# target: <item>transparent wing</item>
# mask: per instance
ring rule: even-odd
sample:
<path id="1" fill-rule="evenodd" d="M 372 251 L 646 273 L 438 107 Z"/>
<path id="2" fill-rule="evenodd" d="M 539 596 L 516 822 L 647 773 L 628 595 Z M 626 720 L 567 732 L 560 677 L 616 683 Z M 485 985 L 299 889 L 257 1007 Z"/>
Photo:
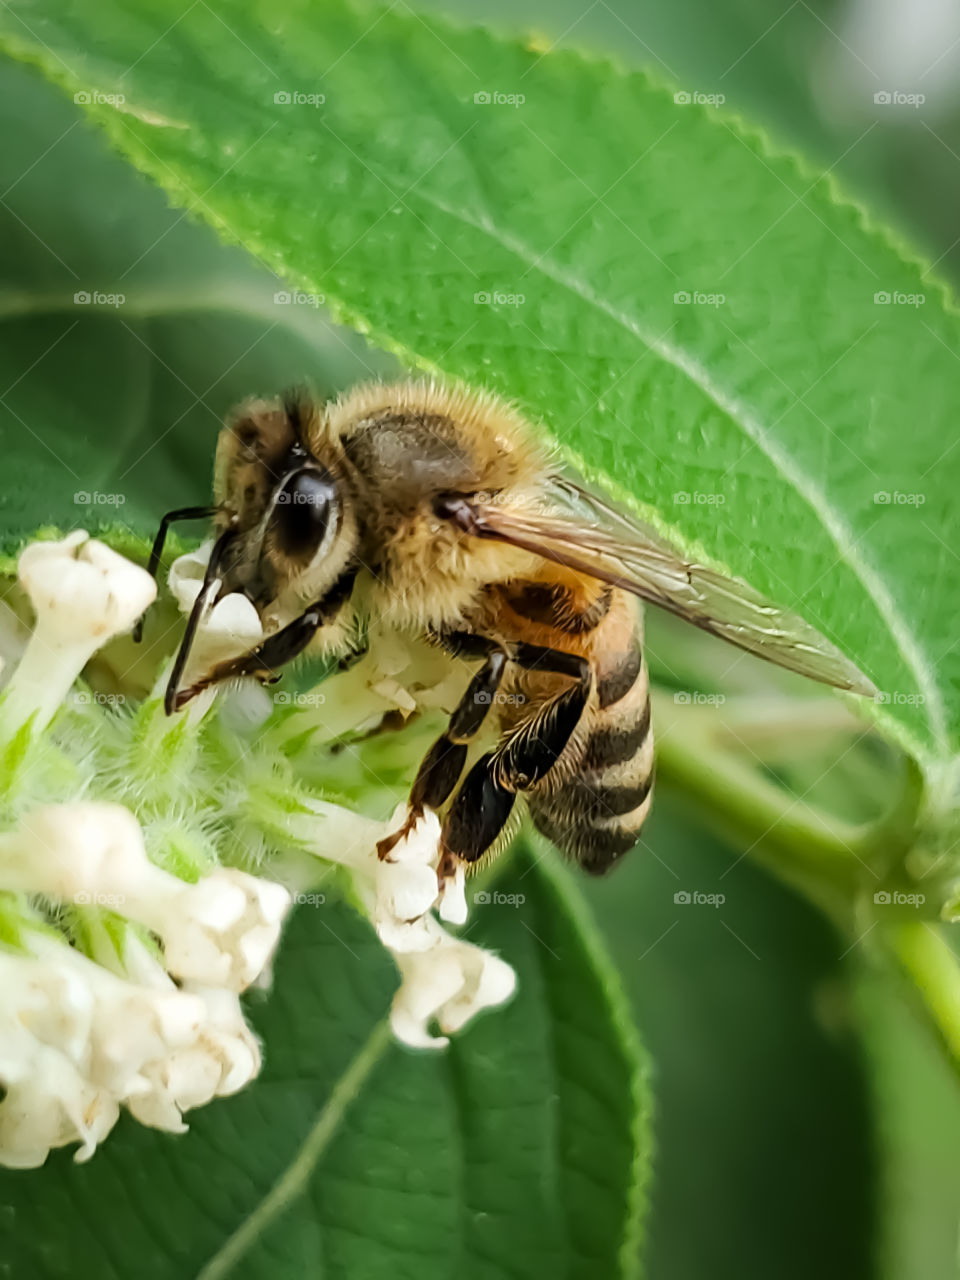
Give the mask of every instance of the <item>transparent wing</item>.
<path id="1" fill-rule="evenodd" d="M 872 682 L 823 635 L 797 615 L 777 607 L 744 582 L 685 559 L 657 535 L 567 479 L 555 476 L 550 483 L 550 497 L 557 510 L 547 512 L 523 511 L 463 500 L 458 518 L 463 527 L 477 536 L 508 542 L 557 563 L 630 592 L 767 661 L 823 683 L 870 697 L 877 692 Z"/>

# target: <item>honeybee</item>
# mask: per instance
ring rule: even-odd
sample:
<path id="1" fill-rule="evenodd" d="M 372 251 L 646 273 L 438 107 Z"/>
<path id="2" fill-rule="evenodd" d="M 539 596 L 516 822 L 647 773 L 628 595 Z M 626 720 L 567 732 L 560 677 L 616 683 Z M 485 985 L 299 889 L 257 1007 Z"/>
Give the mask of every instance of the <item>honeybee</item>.
<path id="1" fill-rule="evenodd" d="M 539 831 L 591 873 L 603 873 L 634 845 L 651 803 L 653 739 L 640 601 L 650 602 L 759 657 L 827 684 L 866 695 L 875 691 L 863 673 L 805 621 L 770 604 L 745 583 L 683 558 L 660 538 L 558 473 L 519 414 L 490 396 L 428 383 L 362 386 L 333 403 L 318 403 L 304 394 L 244 403 L 234 412 L 218 439 L 212 507 L 181 509 L 164 517 L 151 554 L 150 571 L 157 569 L 167 528 L 176 519 L 212 517 L 217 539 L 166 690 L 166 710 L 173 714 L 205 687 L 242 676 L 275 679 L 279 668 L 313 645 L 345 652 L 360 617 L 384 619 L 401 632 L 425 638 L 478 664 L 465 692 L 414 776 L 406 826 L 379 846 L 383 857 L 428 808 L 442 810 L 441 875 L 476 863 L 501 841 L 519 794 Z M 263 618 L 268 635 L 257 647 L 181 689 L 186 658 L 204 610 L 229 591 L 245 593 Z M 469 745 L 494 715 L 499 741 L 465 773 Z"/>

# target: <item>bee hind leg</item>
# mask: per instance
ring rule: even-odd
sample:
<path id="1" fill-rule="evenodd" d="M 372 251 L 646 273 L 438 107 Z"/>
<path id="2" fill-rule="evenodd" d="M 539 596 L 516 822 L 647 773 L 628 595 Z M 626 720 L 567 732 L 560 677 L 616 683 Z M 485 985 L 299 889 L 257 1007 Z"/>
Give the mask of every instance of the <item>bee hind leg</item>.
<path id="1" fill-rule="evenodd" d="M 503 677 L 508 659 L 506 651 L 492 642 L 484 642 L 488 652 L 483 666 L 473 676 L 463 696 L 451 716 L 446 730 L 435 741 L 420 765 L 410 793 L 407 818 L 400 829 L 377 843 L 378 854 L 381 859 L 387 858 L 395 846 L 411 832 L 427 807 L 436 809 L 447 800 L 460 778 L 466 759 L 469 743 L 482 727 Z"/>
<path id="2" fill-rule="evenodd" d="M 511 658 L 528 669 L 555 672 L 576 677 L 576 683 L 543 706 L 536 715 L 497 747 L 477 761 L 460 788 L 445 818 L 441 835 L 441 874 L 450 874 L 459 862 L 477 862 L 500 835 L 511 813 L 518 792 L 528 790 L 544 778 L 566 748 L 580 720 L 592 689 L 593 675 L 589 662 L 579 656 L 521 643 L 511 654 Z"/>

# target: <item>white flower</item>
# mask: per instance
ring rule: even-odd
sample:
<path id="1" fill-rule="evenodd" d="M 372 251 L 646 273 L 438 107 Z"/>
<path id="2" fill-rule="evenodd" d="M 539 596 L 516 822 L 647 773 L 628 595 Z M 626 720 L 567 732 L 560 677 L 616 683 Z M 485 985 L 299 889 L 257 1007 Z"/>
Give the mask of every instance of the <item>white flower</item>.
<path id="1" fill-rule="evenodd" d="M 261 1060 L 258 1043 L 246 1025 L 236 992 L 213 988 L 179 988 L 138 940 L 130 938 L 124 952 L 129 978 L 122 978 L 39 930 L 30 937 L 31 956 L 0 954 L 0 1080 L 7 1093 L 0 1105 L 0 1166 L 36 1167 L 51 1148 L 80 1141 L 79 1160 L 88 1157 L 116 1120 L 121 1103 L 141 1122 L 175 1132 L 184 1131 L 183 1112 L 236 1091 L 258 1074 Z"/>
<path id="2" fill-rule="evenodd" d="M 284 886 L 229 868 L 218 868 L 192 885 L 151 864 L 146 854 L 139 822 L 124 806 L 99 803 L 78 803 L 43 807 L 26 816 L 18 831 L 0 837 L 0 888 L 43 893 L 59 901 L 85 905 L 107 905 L 120 915 L 143 924 L 162 938 L 167 969 L 180 978 L 241 991 L 256 978 L 272 956 L 291 898 Z"/>
<path id="3" fill-rule="evenodd" d="M 33 731 L 44 729 L 92 654 L 114 636 L 129 630 L 156 596 L 156 584 L 145 571 L 79 530 L 61 541 L 33 543 L 24 550 L 18 562 L 19 578 L 36 612 L 36 626 L 6 691 L 2 711 L 8 734 L 33 717 Z"/>
<path id="4" fill-rule="evenodd" d="M 449 935 L 433 914 L 452 924 L 465 921 L 464 870 L 438 881 L 441 827 L 437 814 L 427 810 L 381 860 L 376 846 L 409 822 L 405 804 L 384 824 L 310 795 L 305 775 L 288 806 L 285 769 L 302 754 L 307 737 L 314 746 L 375 725 L 390 709 L 451 709 L 463 677 L 440 655 L 416 655 L 404 638 L 378 637 L 368 656 L 337 677 L 311 709 L 274 717 L 254 708 L 265 733 L 240 737 L 223 716 L 210 738 L 194 731 L 213 706 L 216 689 L 199 696 L 178 718 L 166 718 L 157 698 L 106 722 L 97 698 L 77 699 L 74 716 L 41 744 L 36 740 L 99 645 L 130 628 L 156 594 L 144 571 L 81 533 L 26 549 L 19 573 L 36 613 L 36 625 L 0 701 L 0 739 L 31 724 L 29 750 L 11 754 L 15 828 L 0 832 L 0 889 L 18 949 L 0 942 L 0 1166 L 36 1167 L 54 1147 L 77 1144 L 76 1159 L 88 1159 L 125 1107 L 142 1123 L 180 1133 L 190 1110 L 237 1091 L 260 1072 L 260 1047 L 243 1016 L 238 994 L 253 983 L 265 984 L 291 898 L 287 887 L 216 862 L 250 832 L 254 856 L 288 855 L 283 864 L 295 879 L 297 849 L 346 867 L 356 900 L 397 962 L 402 977 L 391 1015 L 396 1036 L 420 1047 L 444 1044 L 429 1028 L 454 1031 L 480 1010 L 506 1000 L 516 984 L 512 968 L 497 957 Z M 257 612 L 245 597 L 232 593 L 205 611 L 184 680 L 256 644 L 264 634 Z M 170 587 L 185 611 L 197 597 L 210 547 L 174 562 Z M 109 785 L 124 804 L 86 799 Z M 223 761 L 232 754 L 244 776 L 230 782 Z M 148 816 L 150 858 L 133 808 Z M 65 803 L 47 803 L 72 787 Z M 184 867 L 183 879 L 164 867 Z"/>
<path id="5" fill-rule="evenodd" d="M 4 1077 L 6 1094 L 0 1106 L 0 1165 L 11 1168 L 36 1168 L 43 1164 L 50 1150 L 79 1141 L 81 1146 L 75 1157 L 79 1162 L 88 1159 L 111 1129 L 119 1116 L 119 1105 L 114 1095 L 89 1083 L 64 1055 L 37 1042 L 26 1073 L 14 1081 Z"/>
<path id="6" fill-rule="evenodd" d="M 259 1046 L 245 1022 L 236 993 L 214 989 L 196 989 L 190 994 L 204 1006 L 205 1020 L 191 1043 L 148 1066 L 143 1073 L 149 1087 L 128 1100 L 128 1109 L 142 1123 L 173 1132 L 183 1132 L 187 1128 L 182 1118 L 183 1112 L 208 1103 L 216 1096 L 225 1096 L 235 1093 L 258 1074 L 261 1062 Z"/>
<path id="7" fill-rule="evenodd" d="M 372 915 L 373 923 L 382 942 L 393 950 L 422 950 L 433 944 L 423 923 L 439 898 L 437 871 L 440 825 L 437 814 L 428 809 L 405 837 L 393 847 L 385 860 L 375 855 L 370 859 L 375 885 L 375 903 Z M 407 806 L 400 805 L 387 828 L 387 834 L 394 832 L 407 820 Z"/>
<path id="8" fill-rule="evenodd" d="M 330 804 L 318 803 L 312 806 L 317 817 L 300 821 L 299 837 L 312 836 L 314 851 L 321 857 L 350 867 L 355 892 L 399 968 L 402 980 L 392 1007 L 391 1024 L 396 1037 L 416 1047 L 443 1047 L 448 1040 L 431 1035 L 427 1025 L 435 1018 L 445 1032 L 457 1031 L 479 1010 L 505 1002 L 515 989 L 516 975 L 510 965 L 486 950 L 450 936 L 430 912 L 436 906 L 443 919 L 460 922 L 466 918 L 463 868 L 438 891 L 437 875 L 440 829 L 438 816 L 428 809 L 406 837 L 391 848 L 388 860 L 378 858 L 377 841 L 399 829 L 407 818 L 407 806 L 400 806 L 388 824 L 378 824 Z"/>
<path id="9" fill-rule="evenodd" d="M 428 926 L 435 944 L 427 950 L 402 952 L 395 955 L 403 981 L 394 998 L 391 1013 L 391 1026 L 396 1037 L 414 1047 L 440 1048 L 449 1043 L 446 1038 L 430 1035 L 428 1025 L 434 1018 L 445 1033 L 457 1031 L 481 1009 L 501 1004 L 513 994 L 517 978 L 511 966 L 490 952 L 450 936 L 428 916 Z"/>

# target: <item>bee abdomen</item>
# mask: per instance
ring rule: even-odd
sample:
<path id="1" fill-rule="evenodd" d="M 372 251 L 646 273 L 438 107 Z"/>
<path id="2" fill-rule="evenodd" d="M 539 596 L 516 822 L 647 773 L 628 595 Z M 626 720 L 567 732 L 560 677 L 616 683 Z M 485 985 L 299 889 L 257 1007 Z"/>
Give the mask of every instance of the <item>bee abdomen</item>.
<path id="1" fill-rule="evenodd" d="M 635 844 L 650 807 L 653 776 L 653 741 L 647 673 L 638 645 L 600 673 L 597 702 L 588 715 L 576 763 L 564 779 L 529 796 L 529 809 L 537 829 L 561 850 L 594 874 L 603 874 Z"/>

